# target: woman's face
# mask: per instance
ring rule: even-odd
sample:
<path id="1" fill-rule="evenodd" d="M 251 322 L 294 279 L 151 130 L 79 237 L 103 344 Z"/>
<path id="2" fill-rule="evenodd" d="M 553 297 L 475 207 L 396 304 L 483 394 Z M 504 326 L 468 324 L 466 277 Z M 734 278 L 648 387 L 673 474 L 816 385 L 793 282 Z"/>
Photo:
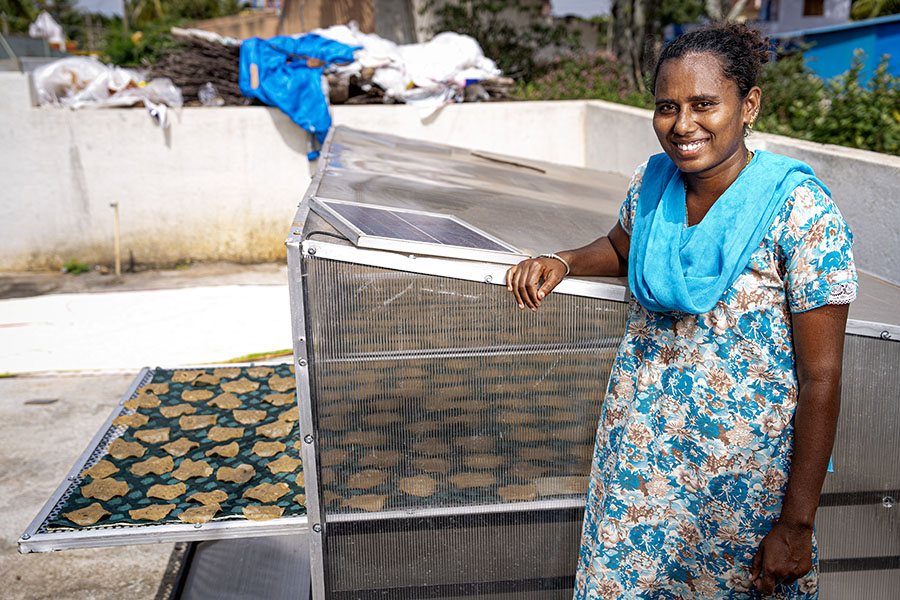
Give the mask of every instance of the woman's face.
<path id="1" fill-rule="evenodd" d="M 663 149 L 681 171 L 688 173 L 711 175 L 739 163 L 742 168 L 746 158 L 743 143 L 743 129 L 759 107 L 760 90 L 754 86 L 746 98 L 741 98 L 736 83 L 723 75 L 720 59 L 711 53 L 695 53 L 679 58 L 666 60 L 660 67 L 657 79 L 655 94 L 654 128 Z"/>

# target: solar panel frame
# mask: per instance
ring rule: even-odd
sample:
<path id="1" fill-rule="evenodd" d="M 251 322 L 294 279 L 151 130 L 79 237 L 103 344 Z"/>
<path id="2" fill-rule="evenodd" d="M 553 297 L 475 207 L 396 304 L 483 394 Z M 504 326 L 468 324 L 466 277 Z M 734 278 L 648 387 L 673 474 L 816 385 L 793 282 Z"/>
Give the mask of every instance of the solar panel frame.
<path id="1" fill-rule="evenodd" d="M 425 211 L 397 208 L 357 202 L 318 197 L 311 197 L 311 208 L 357 247 L 400 252 L 419 255 L 435 256 L 504 264 L 516 264 L 530 255 L 455 216 Z M 429 224 L 438 226 L 439 231 L 427 228 Z M 478 244 L 462 245 L 468 239 Z M 441 239 L 456 243 L 447 243 Z"/>

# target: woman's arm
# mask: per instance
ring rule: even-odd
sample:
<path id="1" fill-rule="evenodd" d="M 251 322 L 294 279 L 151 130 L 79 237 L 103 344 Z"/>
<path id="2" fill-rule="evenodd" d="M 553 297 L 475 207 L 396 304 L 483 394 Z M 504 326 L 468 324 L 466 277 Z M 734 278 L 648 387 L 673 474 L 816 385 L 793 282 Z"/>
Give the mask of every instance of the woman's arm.
<path id="1" fill-rule="evenodd" d="M 570 275 L 591 276 L 623 276 L 627 274 L 627 262 L 630 245 L 630 238 L 618 221 L 609 234 L 581 248 L 557 252 L 570 266 Z M 534 312 L 541 305 L 541 301 L 555 288 L 565 275 L 566 269 L 562 262 L 552 258 L 539 257 L 523 261 L 508 270 L 506 279 L 508 290 L 513 293 L 520 309 L 530 308 Z M 543 284 L 537 288 L 542 280 Z"/>
<path id="2" fill-rule="evenodd" d="M 811 570 L 812 537 L 815 515 L 833 444 L 839 414 L 843 345 L 848 309 L 846 304 L 825 306 L 792 315 L 793 336 L 799 392 L 798 402 L 794 417 L 794 434 L 792 462 L 781 513 L 768 535 L 763 539 L 752 564 L 751 579 L 760 593 L 771 594 L 777 583 L 791 583 Z"/>

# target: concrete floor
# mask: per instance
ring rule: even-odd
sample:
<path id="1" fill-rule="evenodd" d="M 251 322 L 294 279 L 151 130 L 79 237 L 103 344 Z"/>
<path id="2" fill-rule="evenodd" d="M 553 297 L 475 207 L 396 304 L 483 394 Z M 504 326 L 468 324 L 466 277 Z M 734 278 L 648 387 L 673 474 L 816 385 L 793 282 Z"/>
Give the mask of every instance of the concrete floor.
<path id="1" fill-rule="evenodd" d="M 161 590 L 174 544 L 159 544 L 20 555 L 15 543 L 93 437 L 142 366 L 171 366 L 221 361 L 251 353 L 289 348 L 291 341 L 285 267 L 277 265 L 244 266 L 219 264 L 193 266 L 188 269 L 127 274 L 119 278 L 94 273 L 78 276 L 55 274 L 0 274 L 0 373 L 16 374 L 0 378 L 0 595 L 5 599 L 150 599 L 167 597 Z"/>

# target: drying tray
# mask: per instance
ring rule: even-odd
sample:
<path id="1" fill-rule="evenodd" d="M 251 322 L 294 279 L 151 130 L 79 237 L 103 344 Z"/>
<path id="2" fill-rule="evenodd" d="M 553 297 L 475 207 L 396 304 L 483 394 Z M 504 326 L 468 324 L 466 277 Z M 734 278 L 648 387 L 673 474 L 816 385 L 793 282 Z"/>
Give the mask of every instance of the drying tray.
<path id="1" fill-rule="evenodd" d="M 257 366 L 225 366 L 200 369 L 142 369 L 88 447 L 18 541 L 20 552 L 44 552 L 67 549 L 178 541 L 193 541 L 301 533 L 307 530 L 304 481 L 299 458 L 293 367 L 289 364 Z M 127 483 L 127 493 L 105 500 L 85 497 L 81 489 L 94 480 L 83 472 L 103 460 L 111 462 L 118 470 L 105 477 Z M 183 481 L 186 491 L 170 501 L 146 496 L 153 484 L 168 485 L 180 483 L 173 474 L 186 459 L 206 462 L 212 471 L 208 476 L 192 477 Z M 213 519 L 204 523 L 185 523 L 177 518 L 185 509 L 200 506 L 200 502 L 188 500 L 194 493 L 221 490 L 228 494 Z M 182 429 L 181 415 L 164 416 L 159 409 L 184 404 L 194 409 L 193 415 L 215 415 L 216 424 L 194 429 Z M 184 438 L 196 444 L 181 456 L 164 451 L 165 439 L 149 444 L 141 432 L 169 428 L 169 442 Z M 97 501 L 109 514 L 91 526 L 78 526 L 64 516 Z M 168 473 L 135 475 L 130 467 L 154 457 L 172 460 L 173 470 Z M 174 504 L 168 515 L 158 521 L 137 520 L 128 512 L 156 504 Z M 234 468 L 244 463 L 253 467 L 254 476 L 244 483 L 220 481 L 217 476 L 221 468 Z M 116 440 L 141 444 L 146 449 L 141 457 L 113 458 L 108 451 Z M 261 484 L 276 484 L 284 494 L 275 500 L 263 501 L 243 495 Z M 281 516 L 266 520 L 251 520 L 244 515 L 244 507 L 266 505 Z M 243 428 L 243 436 L 214 442 L 207 436 L 212 427 Z M 207 453 L 216 447 L 235 443 L 239 453 L 230 457 Z M 137 414 L 147 416 L 146 424 L 122 425 L 122 418 Z M 270 443 L 269 456 L 261 456 L 253 450 L 257 442 Z M 235 420 L 235 410 L 262 412 L 242 415 L 243 424 Z"/>

